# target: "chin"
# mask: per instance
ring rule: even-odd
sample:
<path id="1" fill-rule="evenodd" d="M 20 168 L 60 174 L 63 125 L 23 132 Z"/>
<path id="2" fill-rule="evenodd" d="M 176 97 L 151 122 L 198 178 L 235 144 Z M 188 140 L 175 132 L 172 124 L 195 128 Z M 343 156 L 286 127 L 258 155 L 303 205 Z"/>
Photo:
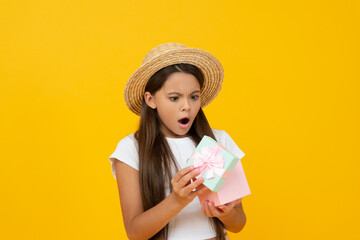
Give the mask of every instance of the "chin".
<path id="1" fill-rule="evenodd" d="M 188 129 L 184 129 L 180 130 L 178 135 L 183 136 L 188 134 L 191 128 L 191 125 Z"/>
<path id="2" fill-rule="evenodd" d="M 174 134 L 177 136 L 180 137 L 185 137 L 186 134 L 187 136 L 188 131 L 184 131 L 184 132 Z"/>
<path id="3" fill-rule="evenodd" d="M 185 130 L 175 131 L 177 132 L 172 131 L 172 135 L 176 137 L 185 137 L 185 135 L 187 135 L 189 131 L 190 130 L 183 129 Z"/>

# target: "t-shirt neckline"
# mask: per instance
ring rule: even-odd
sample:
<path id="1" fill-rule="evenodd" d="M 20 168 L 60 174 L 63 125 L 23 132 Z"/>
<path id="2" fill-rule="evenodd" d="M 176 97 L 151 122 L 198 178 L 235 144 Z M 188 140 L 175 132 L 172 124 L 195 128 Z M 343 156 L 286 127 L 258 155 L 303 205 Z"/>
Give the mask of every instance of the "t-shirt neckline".
<path id="1" fill-rule="evenodd" d="M 164 137 L 169 141 L 178 142 L 182 142 L 187 141 L 191 138 L 190 137 L 186 137 L 178 138 Z"/>

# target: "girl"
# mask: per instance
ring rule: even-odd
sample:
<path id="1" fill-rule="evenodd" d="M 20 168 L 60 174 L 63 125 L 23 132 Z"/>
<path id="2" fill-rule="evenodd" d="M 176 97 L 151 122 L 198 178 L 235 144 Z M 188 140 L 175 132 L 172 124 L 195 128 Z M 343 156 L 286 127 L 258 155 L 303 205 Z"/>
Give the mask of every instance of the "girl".
<path id="1" fill-rule="evenodd" d="M 140 117 L 140 123 L 137 131 L 121 140 L 118 144 L 115 151 L 109 158 L 112 164 L 112 171 L 117 181 L 124 224 L 129 239 L 179 239 L 183 240 L 200 239 L 227 239 L 226 230 L 233 232 L 238 232 L 244 227 L 246 219 L 242 206 L 241 199 L 217 207 L 211 202 L 206 202 L 201 206 L 198 199 L 194 199 L 206 189 L 202 184 L 203 178 L 194 179 L 200 172 L 192 166 L 184 168 L 187 159 L 192 153 L 204 135 L 210 136 L 218 141 L 222 145 L 237 156 L 244 154 L 225 131 L 211 129 L 202 109 L 215 98 L 220 91 L 223 79 L 223 69 L 221 63 L 212 55 L 200 49 L 188 48 L 182 44 L 174 43 L 167 43 L 152 49 L 145 57 L 139 69 L 135 71 L 128 81 L 124 90 L 125 101 L 129 109 Z"/>

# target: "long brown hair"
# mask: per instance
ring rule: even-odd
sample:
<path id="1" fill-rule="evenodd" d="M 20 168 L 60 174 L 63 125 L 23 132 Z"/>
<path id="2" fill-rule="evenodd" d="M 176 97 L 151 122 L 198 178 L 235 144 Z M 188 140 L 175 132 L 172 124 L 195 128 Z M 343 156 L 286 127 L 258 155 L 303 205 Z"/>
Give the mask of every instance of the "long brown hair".
<path id="1" fill-rule="evenodd" d="M 144 210 L 145 211 L 153 207 L 162 201 L 165 197 L 165 186 L 169 186 L 171 192 L 172 188 L 170 182 L 172 177 L 173 169 L 180 170 L 171 151 L 166 139 L 159 129 L 159 117 L 156 109 L 149 108 L 143 98 L 139 128 L 135 135 L 138 142 L 139 166 L 139 173 L 142 202 Z M 201 88 L 204 81 L 202 71 L 195 66 L 188 64 L 176 64 L 164 68 L 155 73 L 150 79 L 145 87 L 145 91 L 149 91 L 153 95 L 161 88 L 168 77 L 175 72 L 182 72 L 192 74 L 199 82 Z M 201 107 L 189 131 L 190 137 L 197 145 L 205 134 L 215 139 L 214 135 Z M 224 233 L 224 226 L 218 218 L 209 218 L 217 234 L 217 239 L 221 240 L 225 240 Z M 168 233 L 168 225 L 167 225 L 150 239 L 167 239 Z"/>

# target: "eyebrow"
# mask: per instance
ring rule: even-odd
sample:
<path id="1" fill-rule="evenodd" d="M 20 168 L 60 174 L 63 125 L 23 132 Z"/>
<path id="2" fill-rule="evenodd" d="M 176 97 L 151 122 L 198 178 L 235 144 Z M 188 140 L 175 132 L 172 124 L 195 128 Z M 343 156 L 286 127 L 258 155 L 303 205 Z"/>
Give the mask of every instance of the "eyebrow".
<path id="1" fill-rule="evenodd" d="M 167 93 L 167 95 L 173 95 L 174 94 L 182 96 L 184 94 L 182 94 L 178 92 L 169 92 L 171 93 Z M 191 94 L 198 93 L 200 93 L 200 91 L 198 90 L 193 91 Z"/>

